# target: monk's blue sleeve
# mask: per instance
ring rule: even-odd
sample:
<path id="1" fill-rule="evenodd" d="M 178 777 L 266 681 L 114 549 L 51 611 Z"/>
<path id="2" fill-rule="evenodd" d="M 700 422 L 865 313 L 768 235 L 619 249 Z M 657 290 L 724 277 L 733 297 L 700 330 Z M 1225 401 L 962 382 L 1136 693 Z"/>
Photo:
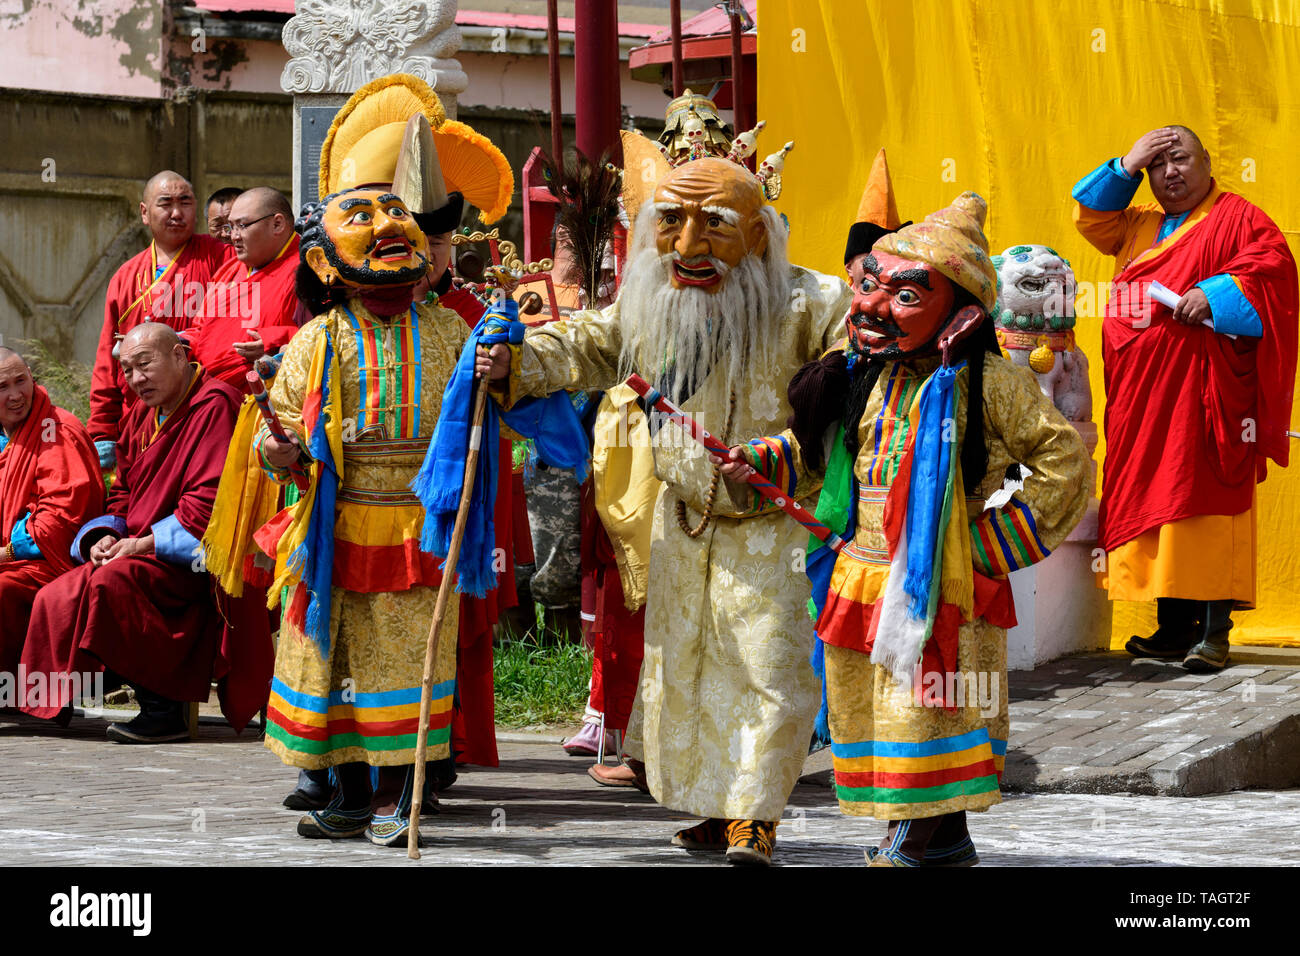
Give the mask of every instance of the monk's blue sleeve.
<path id="1" fill-rule="evenodd" d="M 1116 211 L 1125 209 L 1132 201 L 1142 180 L 1142 173 L 1133 178 L 1125 171 L 1120 160 L 1116 158 L 1102 165 L 1076 183 L 1072 191 L 1072 197 L 1084 207 L 1099 211 Z"/>
<path id="2" fill-rule="evenodd" d="M 176 516 L 172 514 L 153 524 L 151 530 L 154 537 L 154 555 L 164 561 L 174 564 L 193 564 L 201 549 L 199 540 L 182 526 Z"/>
<path id="3" fill-rule="evenodd" d="M 1218 274 L 1196 284 L 1205 293 L 1211 309 L 1215 332 L 1243 336 L 1259 338 L 1263 336 L 1262 321 L 1257 311 L 1244 294 L 1230 274 Z"/>

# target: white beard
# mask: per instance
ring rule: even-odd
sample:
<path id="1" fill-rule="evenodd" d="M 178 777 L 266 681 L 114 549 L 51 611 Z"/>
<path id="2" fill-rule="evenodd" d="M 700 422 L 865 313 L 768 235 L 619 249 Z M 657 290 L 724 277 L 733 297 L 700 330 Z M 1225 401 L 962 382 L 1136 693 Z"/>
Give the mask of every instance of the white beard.
<path id="1" fill-rule="evenodd" d="M 649 202 L 641 209 L 634 233 L 634 241 L 620 292 L 620 322 L 623 331 L 620 364 L 621 378 L 636 371 L 676 402 L 683 402 L 698 389 L 715 366 L 721 365 L 733 387 L 747 378 L 751 363 L 769 364 L 780 337 L 780 319 L 789 306 L 791 277 L 786 251 L 786 230 L 775 210 L 766 205 L 761 212 L 768 232 L 767 248 L 762 258 L 748 253 L 734 269 L 711 257 L 710 262 L 723 277 L 719 288 L 713 292 L 698 288 L 675 288 L 670 280 L 675 253 L 659 255 L 655 243 L 654 203 Z"/>

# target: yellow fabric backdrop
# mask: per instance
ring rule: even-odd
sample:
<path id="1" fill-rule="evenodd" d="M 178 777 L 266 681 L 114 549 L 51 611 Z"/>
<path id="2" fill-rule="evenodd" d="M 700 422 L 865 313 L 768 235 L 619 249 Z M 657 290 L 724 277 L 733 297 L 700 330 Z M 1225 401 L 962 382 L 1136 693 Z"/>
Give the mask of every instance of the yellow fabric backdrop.
<path id="1" fill-rule="evenodd" d="M 919 219 L 971 188 L 990 201 L 986 229 L 993 253 L 1024 241 L 1049 244 L 1071 260 L 1080 283 L 1110 280 L 1113 263 L 1086 244 L 1071 225 L 1071 185 L 1101 162 L 1126 152 L 1137 137 L 1155 126 L 1178 122 L 1197 130 L 1209 151 L 1220 183 L 1262 207 L 1286 233 L 1293 253 L 1300 253 L 1300 6 L 1300 0 L 1001 0 L 759 0 L 758 115 L 769 123 L 758 148 L 760 157 L 792 139 L 797 143 L 786 164 L 783 194 L 776 205 L 792 221 L 791 258 L 802 265 L 840 273 L 844 240 L 872 159 L 880 145 L 887 148 L 902 218 Z M 1300 643 L 1300 576 L 1295 545 L 1300 518 L 1300 468 L 1276 469 L 1259 489 L 1259 609 L 1238 615 L 1232 639 L 1240 643 Z M 1099 319 L 1096 310 L 1077 321 L 1078 340 L 1090 357 L 1096 421 L 1104 416 Z M 1117 641 L 1154 627 L 1154 605 L 1118 603 L 1112 637 Z M 1144 183 L 1137 201 L 1152 199 Z M 1104 463 L 1104 435 L 1097 456 Z"/>

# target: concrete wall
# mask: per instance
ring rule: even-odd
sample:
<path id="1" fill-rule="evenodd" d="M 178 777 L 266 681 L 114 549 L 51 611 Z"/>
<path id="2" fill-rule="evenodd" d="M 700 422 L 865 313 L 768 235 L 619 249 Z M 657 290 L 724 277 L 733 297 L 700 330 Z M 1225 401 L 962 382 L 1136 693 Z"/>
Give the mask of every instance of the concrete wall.
<path id="1" fill-rule="evenodd" d="M 7 144 L 0 157 L 0 336 L 9 341 L 40 337 L 59 356 L 91 361 L 102 324 L 105 289 L 115 269 L 147 244 L 149 236 L 140 219 L 139 204 L 144 183 L 158 169 L 171 168 L 191 178 L 200 201 L 221 185 L 290 187 L 290 97 L 232 93 L 196 93 L 178 101 L 96 96 L 72 96 L 12 89 L 0 91 L 0 142 Z"/>

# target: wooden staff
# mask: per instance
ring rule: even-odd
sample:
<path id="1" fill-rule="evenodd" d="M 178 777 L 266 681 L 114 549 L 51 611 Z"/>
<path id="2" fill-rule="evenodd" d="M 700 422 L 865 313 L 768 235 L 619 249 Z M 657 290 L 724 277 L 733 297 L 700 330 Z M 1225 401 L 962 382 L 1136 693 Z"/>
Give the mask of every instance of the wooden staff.
<path id="1" fill-rule="evenodd" d="M 671 402 L 638 375 L 633 373 L 626 382 L 649 404 L 683 427 L 696 441 L 725 462 L 729 455 L 730 449 L 705 429 L 690 415 Z M 776 505 L 837 553 L 846 545 L 843 538 L 817 521 L 813 515 L 791 497 L 784 493 L 763 475 L 755 471 L 746 480 L 760 495 Z"/>
<path id="2" fill-rule="evenodd" d="M 418 826 L 422 803 L 427 752 L 427 727 L 430 715 L 433 674 L 439 638 L 439 632 L 449 598 L 452 594 L 456 568 L 464 534 L 482 440 L 482 428 L 488 394 L 488 383 L 484 377 L 477 380 L 469 445 L 461 496 L 440 584 L 432 622 L 426 644 L 414 771 L 412 803 L 408 835 L 408 859 L 420 859 Z"/>

